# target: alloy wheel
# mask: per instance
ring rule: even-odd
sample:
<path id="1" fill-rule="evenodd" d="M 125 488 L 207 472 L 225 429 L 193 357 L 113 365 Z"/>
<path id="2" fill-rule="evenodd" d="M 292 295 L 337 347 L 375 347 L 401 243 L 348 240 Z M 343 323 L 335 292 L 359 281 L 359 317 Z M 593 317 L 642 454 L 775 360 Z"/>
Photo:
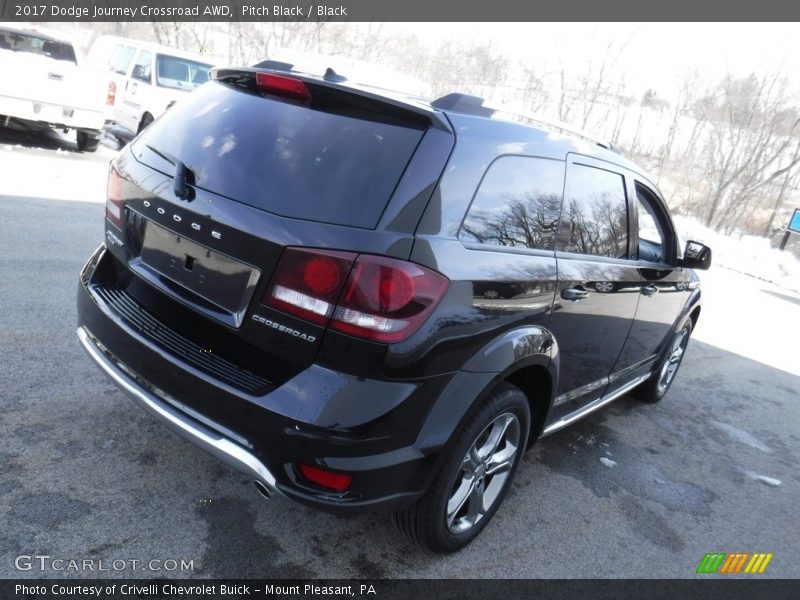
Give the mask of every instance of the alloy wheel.
<path id="1" fill-rule="evenodd" d="M 462 534 L 476 525 L 490 510 L 497 501 L 503 491 L 519 450 L 521 435 L 520 419 L 512 413 L 503 413 L 497 417 L 485 428 L 471 445 L 463 459 L 447 503 L 445 518 L 447 529 L 453 534 Z"/>
<path id="2" fill-rule="evenodd" d="M 614 284 L 611 282 L 605 281 L 595 282 L 595 287 L 599 292 L 608 293 L 614 291 Z"/>
<path id="3" fill-rule="evenodd" d="M 658 390 L 660 394 L 664 393 L 671 383 L 683 357 L 688 342 L 689 336 L 688 330 L 683 329 L 675 338 L 669 355 L 665 361 L 659 373 Z"/>

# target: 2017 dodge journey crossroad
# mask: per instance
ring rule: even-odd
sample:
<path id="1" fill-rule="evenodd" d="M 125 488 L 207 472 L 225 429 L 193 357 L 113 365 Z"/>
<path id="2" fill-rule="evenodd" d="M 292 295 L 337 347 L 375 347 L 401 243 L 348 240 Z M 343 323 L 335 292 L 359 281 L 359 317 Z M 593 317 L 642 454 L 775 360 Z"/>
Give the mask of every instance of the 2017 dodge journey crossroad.
<path id="1" fill-rule="evenodd" d="M 80 341 L 102 370 L 151 414 L 196 444 L 247 473 L 264 495 L 277 494 L 335 513 L 392 510 L 399 528 L 433 551 L 448 552 L 465 546 L 483 529 L 502 503 L 523 453 L 534 442 L 632 390 L 649 403 L 660 400 L 671 385 L 700 312 L 700 288 L 693 268 L 709 268 L 711 250 L 693 241 L 682 251 L 663 196 L 641 170 L 614 150 L 527 117 L 499 114 L 474 97 L 455 93 L 431 102 L 351 84 L 331 72 L 322 77 L 266 68 L 218 68 L 208 82 L 147 128 L 114 160 L 110 168 L 104 242 L 82 268 L 78 295 Z"/>

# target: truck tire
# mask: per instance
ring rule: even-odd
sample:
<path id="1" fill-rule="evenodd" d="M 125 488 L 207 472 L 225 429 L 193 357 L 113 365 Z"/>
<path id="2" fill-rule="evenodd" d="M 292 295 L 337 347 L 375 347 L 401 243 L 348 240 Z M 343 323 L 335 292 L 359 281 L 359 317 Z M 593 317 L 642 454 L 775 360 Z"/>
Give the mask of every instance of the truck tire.
<path id="1" fill-rule="evenodd" d="M 78 149 L 82 152 L 95 152 L 99 145 L 100 139 L 91 134 L 81 131 L 77 131 L 77 143 Z"/>

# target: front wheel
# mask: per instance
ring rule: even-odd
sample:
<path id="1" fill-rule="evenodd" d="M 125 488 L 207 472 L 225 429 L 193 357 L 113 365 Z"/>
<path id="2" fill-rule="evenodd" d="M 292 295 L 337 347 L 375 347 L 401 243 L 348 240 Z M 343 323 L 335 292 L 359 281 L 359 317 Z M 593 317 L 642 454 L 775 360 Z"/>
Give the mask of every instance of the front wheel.
<path id="1" fill-rule="evenodd" d="M 693 327 L 692 320 L 687 320 L 686 324 L 674 335 L 666 354 L 657 368 L 646 382 L 636 389 L 635 394 L 643 402 L 653 403 L 660 401 L 668 391 L 682 362 Z"/>
<path id="2" fill-rule="evenodd" d="M 395 513 L 395 521 L 399 529 L 423 546 L 435 552 L 445 553 L 459 550 L 471 542 L 488 523 L 504 499 L 526 446 L 530 424 L 530 410 L 526 396 L 516 387 L 502 382 L 493 392 L 473 417 L 459 438 L 431 487 L 417 503 Z"/>

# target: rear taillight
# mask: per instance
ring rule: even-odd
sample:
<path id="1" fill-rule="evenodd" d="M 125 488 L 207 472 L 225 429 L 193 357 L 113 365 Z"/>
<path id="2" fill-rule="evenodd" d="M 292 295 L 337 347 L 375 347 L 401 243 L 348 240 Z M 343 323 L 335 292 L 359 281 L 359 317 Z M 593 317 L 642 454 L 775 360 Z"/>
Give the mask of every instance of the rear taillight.
<path id="1" fill-rule="evenodd" d="M 107 91 L 106 105 L 112 106 L 115 104 L 116 92 L 116 83 L 112 81 L 109 83 Z"/>
<path id="2" fill-rule="evenodd" d="M 109 220 L 120 229 L 122 229 L 122 217 L 124 206 L 122 200 L 122 178 L 115 168 L 111 166 L 108 179 L 107 188 L 107 192 L 106 215 Z"/>
<path id="3" fill-rule="evenodd" d="M 324 325 L 332 315 L 337 301 L 356 255 L 349 253 L 318 250 L 313 251 L 295 248 L 288 248 L 281 258 L 265 297 L 265 304 L 272 307 L 316 323 Z"/>
<path id="4" fill-rule="evenodd" d="M 305 83 L 301 80 L 271 73 L 260 72 L 256 74 L 256 85 L 259 91 L 264 93 L 276 95 L 304 102 L 308 102 L 312 97 Z"/>
<path id="5" fill-rule="evenodd" d="M 331 327 L 336 330 L 357 336 L 378 341 L 393 342 L 405 339 L 418 329 L 442 297 L 448 286 L 448 281 L 444 276 L 413 263 L 390 258 L 362 255 L 357 260 L 333 317 Z"/>
<path id="6" fill-rule="evenodd" d="M 321 325 L 329 322 L 332 329 L 362 338 L 383 342 L 397 342 L 406 339 L 418 329 L 444 295 L 449 281 L 443 276 L 415 263 L 385 257 L 320 250 L 289 248 L 284 253 L 276 269 L 264 300 L 266 305 Z"/>

